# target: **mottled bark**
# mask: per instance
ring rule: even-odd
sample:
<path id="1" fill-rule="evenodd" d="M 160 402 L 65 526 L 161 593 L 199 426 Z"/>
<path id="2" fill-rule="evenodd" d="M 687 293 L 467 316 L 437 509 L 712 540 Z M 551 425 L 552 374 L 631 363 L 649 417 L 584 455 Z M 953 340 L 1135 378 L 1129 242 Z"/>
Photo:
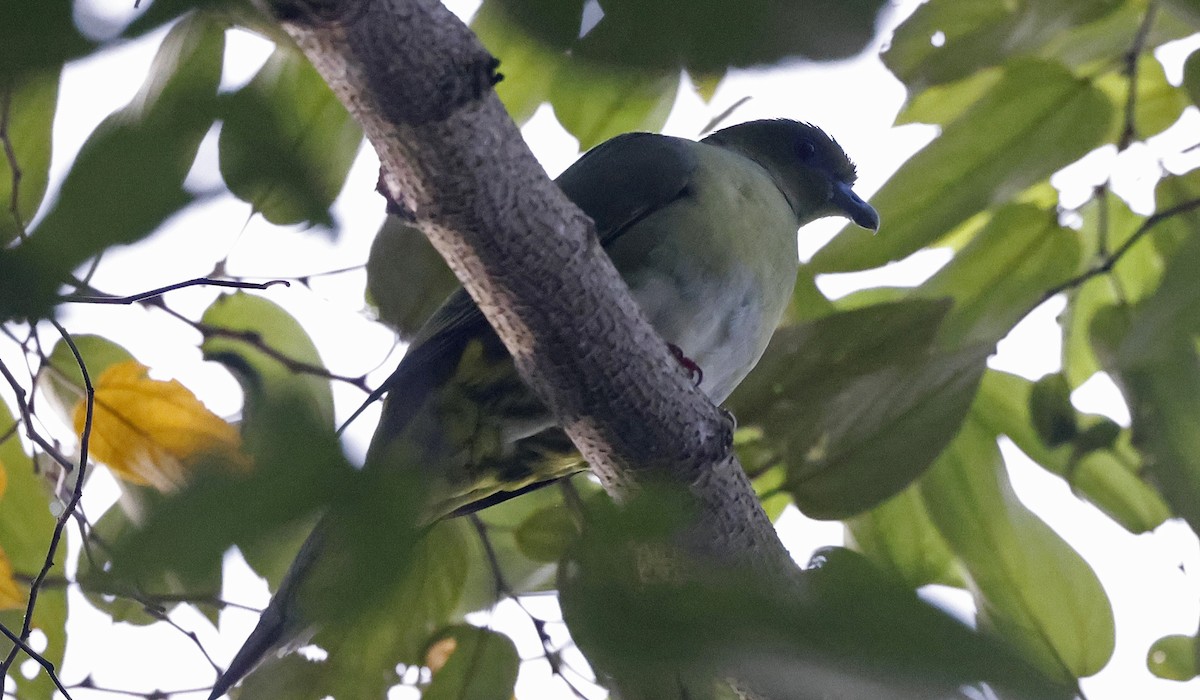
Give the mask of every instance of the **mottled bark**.
<path id="1" fill-rule="evenodd" d="M 362 126 L 382 161 L 381 181 L 397 210 L 425 232 L 469 291 L 513 355 L 520 373 L 552 410 L 615 500 L 626 499 L 648 480 L 676 485 L 692 495 L 698 516 L 682 540 L 683 549 L 707 563 L 753 567 L 777 573 L 795 571 L 731 450 L 732 422 L 701 394 L 638 310 L 620 277 L 600 248 L 590 221 L 564 196 L 542 170 L 493 91 L 498 65 L 465 25 L 436 0 L 287 1 L 272 5 L 276 16 Z"/>

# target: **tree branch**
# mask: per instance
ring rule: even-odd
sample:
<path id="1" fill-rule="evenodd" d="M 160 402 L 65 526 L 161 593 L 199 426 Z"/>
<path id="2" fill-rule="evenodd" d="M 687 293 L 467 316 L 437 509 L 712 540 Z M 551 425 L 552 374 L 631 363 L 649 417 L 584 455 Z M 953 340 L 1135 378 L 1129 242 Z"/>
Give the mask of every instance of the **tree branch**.
<path id="1" fill-rule="evenodd" d="M 669 483 L 690 494 L 697 514 L 680 544 L 688 554 L 703 561 L 783 573 L 796 570 L 732 452 L 732 423 L 697 390 L 640 312 L 598 241 L 592 224 L 546 176 L 493 91 L 498 64 L 466 27 L 437 0 L 273 0 L 272 11 L 362 127 L 379 155 L 386 190 L 396 208 L 429 237 L 504 341 L 525 381 L 545 401 L 615 500 L 626 500 L 650 480 Z"/>

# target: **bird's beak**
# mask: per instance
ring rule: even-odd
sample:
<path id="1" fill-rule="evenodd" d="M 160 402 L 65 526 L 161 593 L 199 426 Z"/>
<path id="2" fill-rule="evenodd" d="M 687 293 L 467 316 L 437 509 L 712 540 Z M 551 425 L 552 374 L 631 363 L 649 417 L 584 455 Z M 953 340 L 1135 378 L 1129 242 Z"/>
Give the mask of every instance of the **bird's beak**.
<path id="1" fill-rule="evenodd" d="M 845 182 L 834 182 L 831 202 L 847 217 L 860 227 L 877 232 L 879 227 L 879 215 L 873 207 L 859 197 Z"/>

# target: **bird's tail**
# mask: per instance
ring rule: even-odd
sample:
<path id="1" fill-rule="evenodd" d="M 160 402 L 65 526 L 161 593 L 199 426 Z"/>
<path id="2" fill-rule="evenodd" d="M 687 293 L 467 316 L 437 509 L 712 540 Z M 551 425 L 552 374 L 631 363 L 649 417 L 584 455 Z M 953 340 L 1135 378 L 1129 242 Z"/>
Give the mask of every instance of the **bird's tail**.
<path id="1" fill-rule="evenodd" d="M 214 684 L 209 700 L 217 700 L 260 664 L 269 653 L 284 654 L 307 643 L 315 631 L 310 621 L 306 621 L 298 604 L 299 590 L 325 548 L 325 541 L 329 527 L 327 515 L 317 525 L 302 546 L 258 623 L 226 669 Z"/>

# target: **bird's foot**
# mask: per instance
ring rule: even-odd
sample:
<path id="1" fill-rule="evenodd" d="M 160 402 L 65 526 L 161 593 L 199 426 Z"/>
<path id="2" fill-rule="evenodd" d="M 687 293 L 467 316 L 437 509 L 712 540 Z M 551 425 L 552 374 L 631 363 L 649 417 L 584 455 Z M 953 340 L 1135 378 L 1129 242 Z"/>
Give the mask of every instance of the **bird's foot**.
<path id="1" fill-rule="evenodd" d="M 668 346 L 672 354 L 683 368 L 687 371 L 694 381 L 694 386 L 699 387 L 703 380 L 703 370 L 698 364 L 684 354 L 681 348 L 668 342 Z"/>

